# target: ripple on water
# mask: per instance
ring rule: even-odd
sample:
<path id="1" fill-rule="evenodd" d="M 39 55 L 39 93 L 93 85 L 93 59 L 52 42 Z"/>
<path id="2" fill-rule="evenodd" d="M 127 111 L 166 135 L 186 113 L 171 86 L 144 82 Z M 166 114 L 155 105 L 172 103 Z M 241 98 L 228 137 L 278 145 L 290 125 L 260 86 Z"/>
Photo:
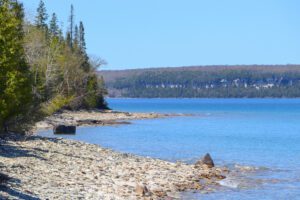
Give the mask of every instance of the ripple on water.
<path id="1" fill-rule="evenodd" d="M 263 199 L 274 199 L 277 197 L 276 199 L 281 199 L 281 196 L 284 200 L 288 196 L 290 197 L 287 199 L 299 199 L 300 184 L 299 183 L 299 177 L 290 177 L 290 174 L 296 174 L 290 170 L 272 169 L 264 167 L 250 166 L 235 164 L 231 164 L 226 166 L 230 169 L 230 172 L 225 179 L 219 181 L 220 186 L 216 186 L 216 192 L 200 193 L 186 193 L 183 195 L 183 199 L 201 199 L 205 200 L 220 199 L 228 200 L 226 199 L 252 199 L 250 200 L 260 198 L 268 192 L 269 195 L 270 190 L 274 191 L 273 195 L 264 196 Z M 287 187 L 288 185 L 293 187 Z"/>

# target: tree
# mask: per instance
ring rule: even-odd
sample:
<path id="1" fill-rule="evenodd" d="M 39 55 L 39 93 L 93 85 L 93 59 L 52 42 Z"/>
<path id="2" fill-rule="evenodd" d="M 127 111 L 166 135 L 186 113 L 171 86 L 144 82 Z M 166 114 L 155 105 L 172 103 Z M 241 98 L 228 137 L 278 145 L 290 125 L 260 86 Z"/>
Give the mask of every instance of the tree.
<path id="1" fill-rule="evenodd" d="M 68 45 L 69 48 L 71 48 L 72 44 L 71 35 L 69 31 L 68 33 L 67 31 L 66 36 L 65 42 L 67 46 Z"/>
<path id="2" fill-rule="evenodd" d="M 37 15 L 35 21 L 35 25 L 39 28 L 45 29 L 46 31 L 47 27 L 47 22 L 48 16 L 45 5 L 43 1 L 44 0 L 40 0 L 39 7 L 38 5 L 37 11 Z"/>
<path id="3" fill-rule="evenodd" d="M 60 30 L 59 29 L 57 17 L 55 13 L 54 14 L 53 12 L 52 17 L 50 21 L 49 27 L 49 31 L 51 35 L 51 36 L 55 36 L 58 37 L 59 35 Z"/>
<path id="4" fill-rule="evenodd" d="M 7 131 L 14 125 L 20 125 L 30 107 L 31 99 L 31 75 L 27 64 L 25 58 L 23 44 L 23 37 L 24 37 L 22 24 L 24 15 L 23 10 L 23 6 L 16 0 L 1 0 L 0 5 L 0 80 L 0 132 Z"/>
<path id="5" fill-rule="evenodd" d="M 84 100 L 83 104 L 83 108 L 90 109 L 94 108 L 103 109 L 108 109 L 106 101 L 105 103 L 104 95 L 107 94 L 107 90 L 105 88 L 104 80 L 102 76 L 97 76 L 95 72 L 96 72 L 97 68 L 107 63 L 106 62 L 106 61 L 98 57 L 93 56 L 95 57 L 91 57 L 89 64 L 90 66 L 90 71 L 88 76 L 87 77 L 86 89 L 85 94 L 86 94 Z"/>
<path id="6" fill-rule="evenodd" d="M 89 63 L 89 58 L 86 52 L 86 48 L 85 35 L 85 31 L 84 26 L 82 21 L 80 21 L 79 28 L 79 50 L 82 57 L 83 57 L 82 68 L 85 72 L 89 72 L 91 70 L 90 61 Z"/>
<path id="7" fill-rule="evenodd" d="M 85 98 L 84 96 L 83 108 L 88 109 L 98 108 L 99 109 L 106 109 L 107 107 L 106 103 L 103 96 L 104 89 L 102 87 L 104 84 L 101 82 L 103 81 L 102 76 L 100 80 L 97 76 L 98 75 L 92 74 L 94 75 L 89 76 L 87 80 L 86 91 Z"/>
<path id="8" fill-rule="evenodd" d="M 70 28 L 69 26 L 70 40 L 70 48 L 73 48 L 73 44 L 74 32 L 74 17 L 75 19 L 74 14 L 74 8 L 72 4 L 71 5 L 71 9 L 69 19 L 70 26 L 69 24 Z"/>
<path id="9" fill-rule="evenodd" d="M 77 49 L 78 49 L 79 41 L 79 30 L 77 25 L 76 24 L 74 31 L 74 39 L 73 44 L 74 42 L 74 48 Z"/>
<path id="10" fill-rule="evenodd" d="M 79 47 L 82 53 L 85 54 L 86 52 L 86 48 L 85 35 L 85 31 L 84 26 L 82 21 L 80 21 L 79 28 Z"/>
<path id="11" fill-rule="evenodd" d="M 43 30 L 29 24 L 25 24 L 24 29 L 26 33 L 25 36 L 24 41 L 24 45 L 26 60 L 30 67 L 30 70 L 32 74 L 32 80 L 33 78 L 32 84 L 33 96 L 35 103 L 39 103 L 45 99 L 45 72 L 47 64 L 46 62 L 47 58 L 47 47 L 49 43 Z"/>
<path id="12" fill-rule="evenodd" d="M 35 23 L 24 22 L 23 17 L 23 6 L 16 0 L 0 0 L 0 132 L 11 130 L 16 131 L 23 130 L 49 114 L 50 115 L 63 107 L 69 107 L 73 109 L 88 108 L 105 108 L 105 102 L 103 97 L 104 91 L 103 84 L 97 77 L 93 66 L 98 64 L 96 62 L 90 63 L 89 58 L 86 52 L 86 47 L 84 35 L 84 29 L 82 21 L 79 28 L 76 26 L 74 31 L 74 15 L 73 6 L 71 6 L 70 29 L 64 38 L 61 28 L 57 25 L 57 17 L 54 12 L 49 23 L 49 29 L 46 22 L 48 18 L 44 2 L 41 0 L 38 8 Z M 73 43 L 78 45 L 73 47 Z"/>

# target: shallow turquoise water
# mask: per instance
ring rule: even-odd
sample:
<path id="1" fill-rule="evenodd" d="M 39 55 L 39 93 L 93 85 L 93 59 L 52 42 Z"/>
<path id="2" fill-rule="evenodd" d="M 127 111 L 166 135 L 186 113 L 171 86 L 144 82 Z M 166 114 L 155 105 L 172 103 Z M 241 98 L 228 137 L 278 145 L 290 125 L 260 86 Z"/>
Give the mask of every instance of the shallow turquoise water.
<path id="1" fill-rule="evenodd" d="M 110 107 L 116 110 L 135 112 L 187 113 L 192 113 L 196 116 L 146 120 L 136 120 L 130 125 L 124 125 L 112 127 L 92 127 L 80 128 L 75 136 L 63 136 L 67 138 L 71 138 L 97 144 L 120 151 L 159 158 L 172 161 L 181 160 L 185 162 L 194 162 L 207 152 L 211 154 L 217 165 L 225 165 L 231 168 L 233 172 L 228 179 L 222 182 L 218 192 L 210 194 L 186 194 L 185 199 L 254 199 L 300 199 L 300 99 L 108 99 Z M 251 166 L 250 171 L 241 171 L 239 166 Z M 53 136 L 51 132 L 44 132 L 40 135 Z"/>

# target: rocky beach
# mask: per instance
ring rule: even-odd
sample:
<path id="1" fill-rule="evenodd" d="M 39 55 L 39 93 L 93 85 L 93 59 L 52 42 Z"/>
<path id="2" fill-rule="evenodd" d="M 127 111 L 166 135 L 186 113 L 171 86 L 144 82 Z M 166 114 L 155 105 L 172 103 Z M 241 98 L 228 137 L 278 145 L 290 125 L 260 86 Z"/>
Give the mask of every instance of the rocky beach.
<path id="1" fill-rule="evenodd" d="M 181 191 L 196 191 L 204 193 L 212 191 L 219 180 L 224 179 L 228 169 L 215 167 L 212 161 L 207 163 L 199 162 L 191 165 L 180 162 L 174 163 L 162 160 L 122 153 L 95 145 L 59 138 L 45 138 L 34 135 L 28 136 L 20 136 L 13 134 L 0 139 L 0 198 L 5 199 L 123 199 L 181 199 Z M 37 124 L 36 129 L 50 128 L 58 124 L 66 124 L 79 126 L 90 125 L 109 125 L 130 123 L 126 120 L 141 119 L 147 119 L 172 116 L 166 115 L 149 113 L 129 113 L 110 111 L 90 111 L 79 111 L 77 112 L 64 112 L 52 116 Z"/>
<path id="2" fill-rule="evenodd" d="M 121 153 L 95 145 L 88 144 L 72 140 L 44 138 L 36 136 L 30 136 L 1 140 L 0 153 L 1 153 L 0 162 L 1 173 L 8 176 L 1 183 L 0 198 L 5 199 L 181 199 L 180 192 L 193 190 L 201 192 L 208 192 L 212 190 L 219 180 L 224 178 L 227 170 L 215 167 L 211 168 L 205 164 L 191 165 L 178 162 L 174 163 L 161 160 Z"/>

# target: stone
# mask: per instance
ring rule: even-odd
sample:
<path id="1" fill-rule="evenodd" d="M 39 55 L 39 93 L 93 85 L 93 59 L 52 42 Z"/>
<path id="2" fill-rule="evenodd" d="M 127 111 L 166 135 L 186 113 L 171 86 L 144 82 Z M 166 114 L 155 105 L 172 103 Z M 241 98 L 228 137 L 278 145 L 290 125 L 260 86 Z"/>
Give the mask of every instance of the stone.
<path id="1" fill-rule="evenodd" d="M 77 123 L 81 125 L 82 124 L 99 124 L 104 123 L 100 120 L 92 119 L 83 119 L 81 120 L 77 120 Z"/>
<path id="2" fill-rule="evenodd" d="M 0 184 L 6 183 L 10 178 L 8 178 L 10 177 L 5 174 L 1 173 L 0 173 Z"/>
<path id="3" fill-rule="evenodd" d="M 10 180 L 0 185 L 1 186 L 6 184 L 12 190 L 20 192 L 38 199 L 133 199 L 142 200 L 177 199 L 181 199 L 179 191 L 205 191 L 207 187 L 217 188 L 215 184 L 217 184 L 218 178 L 223 178 L 223 168 L 209 168 L 205 165 L 202 165 L 197 168 L 193 165 L 183 163 L 178 164 L 156 159 L 128 154 L 124 154 L 108 149 L 99 146 L 71 140 L 44 138 L 37 136 L 31 136 L 24 138 L 16 139 L 5 141 L 5 145 L 0 145 L 0 181 L 1 179 L 1 173 L 9 175 Z M 0 199 L 2 194 L 8 194 L 9 197 L 3 199 L 15 199 L 15 197 L 4 191 L 0 191 Z M 26 156 L 27 154 L 35 156 Z"/>
<path id="4" fill-rule="evenodd" d="M 161 189 L 154 189 L 156 190 L 152 190 L 153 194 L 154 194 L 159 197 L 161 197 L 161 198 L 166 196 L 167 195 L 166 192 Z"/>
<path id="5" fill-rule="evenodd" d="M 136 189 L 135 192 L 136 190 L 136 195 L 140 196 L 144 196 L 149 193 L 149 191 L 147 187 L 142 185 L 138 185 L 140 184 L 136 185 Z"/>
<path id="6" fill-rule="evenodd" d="M 198 166 L 205 165 L 210 168 L 213 168 L 215 166 L 213 161 L 209 153 L 207 153 L 203 158 L 195 163 L 195 166 Z"/>
<path id="7" fill-rule="evenodd" d="M 68 125 L 70 126 L 66 125 L 58 125 L 54 126 L 53 130 L 54 134 L 75 134 L 76 132 L 76 126 Z"/>

